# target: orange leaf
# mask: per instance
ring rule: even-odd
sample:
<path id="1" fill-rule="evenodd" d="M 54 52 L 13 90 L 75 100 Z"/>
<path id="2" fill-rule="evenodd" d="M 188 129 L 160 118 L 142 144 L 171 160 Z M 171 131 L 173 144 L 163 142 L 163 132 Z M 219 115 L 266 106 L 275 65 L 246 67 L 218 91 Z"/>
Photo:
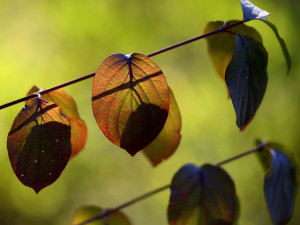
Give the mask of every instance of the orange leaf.
<path id="1" fill-rule="evenodd" d="M 71 154 L 70 133 L 70 124 L 67 118 L 62 113 L 60 107 L 53 103 L 39 98 L 35 98 L 27 101 L 26 104 L 15 119 L 8 136 L 7 144 L 9 157 L 12 167 L 17 177 L 23 184 L 32 188 L 38 193 L 43 188 L 53 183 L 58 178 L 68 162 Z"/>
<path id="2" fill-rule="evenodd" d="M 130 55 L 118 54 L 114 54 L 104 60 L 97 71 L 93 82 L 92 101 L 93 112 L 97 123 L 100 128 L 105 135 L 111 142 L 124 149 L 133 156 L 139 151 L 151 143 L 161 131 L 167 119 L 169 108 L 169 92 L 166 80 L 161 70 L 150 58 L 143 54 L 139 53 L 134 53 Z"/>
<path id="3" fill-rule="evenodd" d="M 71 157 L 75 156 L 78 153 L 84 148 L 86 142 L 87 136 L 87 128 L 85 122 L 80 118 L 76 103 L 74 99 L 69 95 L 61 89 L 58 89 L 42 95 L 42 98 L 48 101 L 51 101 L 61 107 L 62 111 L 68 118 L 70 122 L 71 126 L 71 135 L 72 153 Z M 43 90 L 36 86 L 35 86 L 29 91 L 28 95 L 34 93 L 41 91 L 41 90 Z"/>
<path id="4" fill-rule="evenodd" d="M 150 161 L 155 166 L 162 162 L 164 160 L 170 157 L 177 149 L 181 139 L 180 131 L 181 129 L 181 117 L 180 112 L 173 93 L 169 87 L 170 103 L 170 107 L 168 117 L 165 125 L 161 132 L 152 143 L 145 148 L 143 152 Z"/>

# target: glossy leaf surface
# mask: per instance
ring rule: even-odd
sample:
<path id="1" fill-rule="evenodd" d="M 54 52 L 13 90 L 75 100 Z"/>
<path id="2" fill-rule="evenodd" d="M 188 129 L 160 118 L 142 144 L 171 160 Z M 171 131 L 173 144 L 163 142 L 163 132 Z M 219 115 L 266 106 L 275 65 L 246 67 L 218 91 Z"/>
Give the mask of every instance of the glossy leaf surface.
<path id="1" fill-rule="evenodd" d="M 154 167 L 164 160 L 170 157 L 176 150 L 180 142 L 181 137 L 180 133 L 181 127 L 181 117 L 179 109 L 173 93 L 169 87 L 170 105 L 169 112 L 167 120 L 164 127 L 160 133 L 152 143 L 146 147 L 143 151 L 147 158 L 148 158 Z"/>
<path id="2" fill-rule="evenodd" d="M 35 98 L 27 101 L 25 106 L 16 117 L 8 136 L 7 145 L 10 162 L 15 173 L 18 178 L 23 184 L 32 188 L 38 193 L 40 190 L 56 181 L 67 164 L 71 154 L 70 133 L 70 124 L 67 118 L 62 113 L 60 107 L 53 103 L 45 101 L 39 98 Z"/>
<path id="3" fill-rule="evenodd" d="M 284 55 L 286 61 L 287 67 L 287 74 L 289 74 L 291 67 L 291 58 L 286 44 L 283 38 L 279 35 L 277 27 L 272 23 L 266 20 L 260 20 L 263 21 L 265 23 L 272 29 L 278 40 Z"/>
<path id="4" fill-rule="evenodd" d="M 72 157 L 79 153 L 84 147 L 86 142 L 87 136 L 87 127 L 84 120 L 81 119 L 79 114 L 75 100 L 69 95 L 64 91 L 62 89 L 58 89 L 42 95 L 41 97 L 45 100 L 54 102 L 56 105 L 60 106 L 63 113 L 69 119 L 71 126 L 71 138 L 72 152 L 71 157 Z M 28 93 L 28 95 L 34 93 L 41 91 L 41 90 L 43 90 L 36 86 L 34 86 Z"/>
<path id="5" fill-rule="evenodd" d="M 242 8 L 243 14 L 243 18 L 246 22 L 247 20 L 260 19 L 265 19 L 264 17 L 269 15 L 270 13 L 259 8 L 253 4 L 248 0 L 240 0 Z"/>
<path id="6" fill-rule="evenodd" d="M 166 80 L 161 70 L 150 58 L 143 54 L 139 53 L 134 53 L 130 55 L 118 54 L 110 55 L 100 66 L 96 73 L 93 84 L 92 100 L 93 112 L 98 125 L 107 138 L 113 143 L 124 149 L 133 156 L 139 151 L 147 146 L 155 139 L 162 129 L 167 119 L 169 108 L 169 92 Z"/>
<path id="7" fill-rule="evenodd" d="M 71 225 L 76 225 L 88 220 L 104 212 L 103 211 L 100 207 L 92 206 L 86 206 L 78 209 L 75 213 L 71 222 Z M 96 220 L 90 223 L 87 224 L 91 225 L 130 225 L 132 224 L 123 212 L 117 212 L 107 216 L 107 217 Z"/>
<path id="8" fill-rule="evenodd" d="M 227 225 L 234 224 L 238 218 L 239 205 L 236 194 L 234 183 L 226 172 L 219 167 L 209 165 L 205 165 L 200 168 L 190 164 L 187 164 L 178 171 L 173 178 L 171 185 L 171 195 L 168 210 L 168 219 L 170 225 L 183 225 L 187 224 L 200 225 Z"/>
<path id="9" fill-rule="evenodd" d="M 254 116 L 264 96 L 268 79 L 267 70 L 268 54 L 261 44 L 248 36 L 240 35 L 236 35 L 236 44 L 233 56 L 231 61 L 227 68 L 225 76 L 226 83 L 231 95 L 232 102 L 236 113 L 236 123 L 242 131 L 252 119 Z"/>
<path id="10" fill-rule="evenodd" d="M 264 191 L 266 200 L 268 207 L 269 212 L 272 220 L 275 225 L 287 224 L 292 216 L 296 194 L 296 183 L 295 168 L 284 153 L 280 150 L 266 149 L 263 151 L 258 152 L 259 157 L 266 172 L 264 180 Z"/>
<path id="11" fill-rule="evenodd" d="M 226 69 L 230 62 L 232 58 L 235 46 L 236 38 L 234 34 L 226 32 L 222 32 L 208 37 L 206 39 L 208 43 L 208 51 L 215 68 L 220 77 L 225 80 L 225 73 Z M 262 39 L 259 33 L 253 28 L 244 24 L 240 24 L 240 25 L 233 27 L 228 30 L 236 34 L 245 35 L 250 37 L 261 43 L 262 43 Z M 218 29 L 222 27 L 224 23 L 223 21 L 216 21 L 208 23 L 204 31 L 206 33 L 211 32 Z M 239 21 L 229 21 L 225 24 L 229 26 Z"/>

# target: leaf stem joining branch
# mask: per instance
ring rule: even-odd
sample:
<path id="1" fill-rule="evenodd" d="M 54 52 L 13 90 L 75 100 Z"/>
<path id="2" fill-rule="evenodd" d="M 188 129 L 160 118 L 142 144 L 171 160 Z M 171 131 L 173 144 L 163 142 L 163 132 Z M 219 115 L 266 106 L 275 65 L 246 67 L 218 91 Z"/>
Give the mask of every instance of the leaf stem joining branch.
<path id="1" fill-rule="evenodd" d="M 85 225 L 100 219 L 102 219 L 108 216 L 109 215 L 117 212 L 124 208 L 134 204 L 151 196 L 167 189 L 170 188 L 170 184 L 167 184 L 163 186 L 146 193 L 143 194 L 125 203 L 121 204 L 121 205 L 109 210 L 105 210 L 100 214 L 85 221 L 75 225 Z M 242 153 L 225 160 L 214 165 L 216 166 L 221 166 L 225 164 L 253 153 L 260 151 L 266 146 L 267 142 L 263 141 L 262 143 L 258 145 L 254 148 L 246 151 Z"/>

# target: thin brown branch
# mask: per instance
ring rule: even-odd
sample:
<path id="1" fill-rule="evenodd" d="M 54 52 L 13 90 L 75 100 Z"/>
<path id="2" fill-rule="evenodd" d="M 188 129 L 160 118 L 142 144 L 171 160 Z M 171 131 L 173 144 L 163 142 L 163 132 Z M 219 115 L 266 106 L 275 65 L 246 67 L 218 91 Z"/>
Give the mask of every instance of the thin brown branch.
<path id="1" fill-rule="evenodd" d="M 168 51 L 179 47 L 190 43 L 204 38 L 210 36 L 214 35 L 218 33 L 223 32 L 235 26 L 237 26 L 246 22 L 248 22 L 242 20 L 227 26 L 225 22 L 224 25 L 226 25 L 220 28 L 205 34 L 190 39 L 170 46 L 154 52 L 148 54 L 148 57 L 152 57 L 157 55 Z M 70 81 L 44 90 L 38 93 L 43 94 L 44 94 L 55 90 L 64 87 L 77 83 L 90 78 L 94 77 L 95 73 L 92 73 Z M 37 94 L 32 94 L 27 96 L 10 102 L 2 105 L 0 106 L 0 110 L 11 106 L 38 96 Z"/>
<path id="2" fill-rule="evenodd" d="M 250 154 L 261 150 L 264 148 L 267 143 L 266 141 L 263 141 L 261 144 L 252 149 L 242 153 L 233 157 L 220 162 L 215 165 L 217 166 L 221 166 L 227 163 L 235 160 Z"/>
<path id="3" fill-rule="evenodd" d="M 40 95 L 48 93 L 57 89 L 62 88 L 66 86 L 68 86 L 75 83 L 82 81 L 86 79 L 88 79 L 94 76 L 96 74 L 94 73 L 87 75 L 81 77 L 67 82 L 50 88 L 43 90 L 39 92 Z M 32 94 L 22 98 L 16 100 L 5 104 L 0 106 L 0 110 L 11 106 L 21 102 L 24 101 L 28 100 L 32 98 L 38 97 L 38 94 L 34 93 L 35 94 Z"/>
<path id="4" fill-rule="evenodd" d="M 151 196 L 169 188 L 171 186 L 168 184 L 161 187 L 146 193 L 131 200 L 121 205 L 110 210 L 105 210 L 100 214 L 98 215 L 77 225 L 84 225 L 103 218 L 107 217 L 109 215 L 117 212 L 124 208 Z"/>
<path id="5" fill-rule="evenodd" d="M 141 195 L 125 203 L 110 210 L 105 210 L 100 214 L 85 221 L 81 223 L 75 225 L 85 225 L 100 219 L 102 219 L 106 217 L 111 214 L 115 213 L 126 207 L 134 204 L 151 196 L 169 188 L 170 188 L 171 184 L 166 184 L 166 185 Z M 252 149 L 246 151 L 242 153 L 230 158 L 215 164 L 215 166 L 221 166 L 225 164 L 253 153 L 257 152 L 261 150 L 266 146 L 267 142 L 264 140 L 261 144 Z"/>

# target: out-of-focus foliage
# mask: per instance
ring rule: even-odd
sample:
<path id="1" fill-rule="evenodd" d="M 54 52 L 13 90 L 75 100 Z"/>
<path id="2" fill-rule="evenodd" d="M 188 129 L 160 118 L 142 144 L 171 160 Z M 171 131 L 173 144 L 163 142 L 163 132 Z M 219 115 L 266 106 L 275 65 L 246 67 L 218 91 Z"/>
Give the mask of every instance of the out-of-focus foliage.
<path id="1" fill-rule="evenodd" d="M 299 4 L 294 0 L 280 1 L 259 1 L 259 6 L 272 14 L 267 18 L 275 24 L 290 50 L 293 63 L 293 67 L 288 77 L 282 75 L 286 73 L 286 67 L 282 51 L 271 29 L 266 29 L 266 25 L 256 20 L 246 25 L 254 26 L 262 35 L 266 49 L 269 53 L 269 81 L 264 100 L 254 119 L 244 132 L 240 133 L 234 124 L 235 117 L 231 102 L 226 99 L 226 88 L 218 78 L 208 55 L 206 44 L 204 40 L 185 46 L 153 58 L 163 71 L 174 93 L 182 115 L 182 140 L 176 154 L 155 169 L 147 163 L 145 157 L 139 152 L 133 160 L 125 151 L 121 151 L 107 140 L 101 133 L 93 117 L 90 100 L 91 96 L 92 79 L 64 88 L 76 100 L 81 117 L 85 120 L 90 132 L 85 149 L 70 162 L 57 182 L 41 192 L 38 196 L 18 181 L 11 168 L 6 151 L 6 138 L 14 118 L 20 109 L 18 105 L 0 111 L 0 150 L 0 215 L 0 224 L 9 225 L 59 225 L 68 223 L 76 209 L 82 205 L 101 205 L 107 207 L 113 207 L 144 192 L 169 182 L 174 173 L 185 163 L 190 162 L 198 165 L 207 162 L 215 163 L 249 148 L 256 137 L 275 140 L 295 150 L 300 150 L 300 122 L 299 118 L 300 110 L 299 99 L 300 69 L 298 61 L 300 56 L 299 29 Z M 226 21 L 243 17 L 240 4 L 236 0 L 187 1 L 172 0 L 162 1 L 144 1 L 130 0 L 125 3 L 121 0 L 105 1 L 88 0 L 84 1 L 58 0 L 48 1 L 18 0 L 12 1 L 0 0 L 0 62 L 1 104 L 23 96 L 35 84 L 45 88 L 94 72 L 105 58 L 115 52 L 133 53 L 138 52 L 150 53 L 168 45 L 202 34 L 207 22 L 214 20 Z M 235 181 L 242 208 L 240 214 L 239 223 L 245 225 L 270 225 L 271 223 L 263 198 L 263 176 L 260 166 L 255 157 L 251 156 L 227 165 L 226 169 Z M 156 224 L 167 224 L 167 219 L 163 211 L 167 208 L 169 193 L 165 192 L 133 206 L 125 210 L 135 224 L 151 225 Z M 300 219 L 300 199 L 298 194 L 295 204 L 294 216 L 290 224 L 297 224 Z M 297 162 L 300 153 L 295 152 Z"/>
<path id="2" fill-rule="evenodd" d="M 79 224 L 99 215 L 105 211 L 106 210 L 99 207 L 93 206 L 84 206 L 76 210 L 73 217 L 71 222 L 70 225 L 74 225 Z M 106 224 L 115 225 L 130 225 L 132 224 L 125 214 L 121 212 L 117 212 L 102 218 L 94 221 L 88 224 L 93 225 L 108 225 Z"/>

